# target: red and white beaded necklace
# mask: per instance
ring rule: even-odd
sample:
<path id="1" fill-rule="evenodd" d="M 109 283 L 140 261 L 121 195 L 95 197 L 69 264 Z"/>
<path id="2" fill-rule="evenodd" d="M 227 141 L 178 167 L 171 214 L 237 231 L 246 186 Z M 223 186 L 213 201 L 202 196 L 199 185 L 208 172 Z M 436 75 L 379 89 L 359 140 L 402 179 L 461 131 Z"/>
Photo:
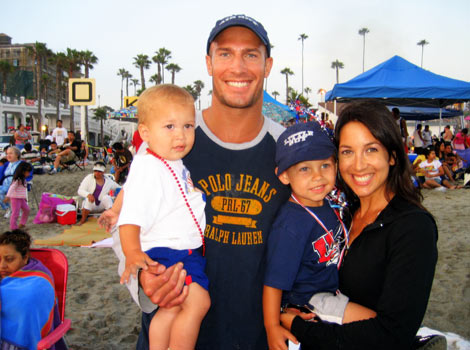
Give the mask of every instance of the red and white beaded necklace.
<path id="1" fill-rule="evenodd" d="M 202 239 L 203 251 L 203 255 L 205 255 L 205 244 L 204 235 L 199 223 L 194 213 L 186 196 L 178 178 L 175 172 L 165 159 L 158 155 L 149 148 L 146 148 L 147 152 L 152 155 L 158 159 L 165 165 L 172 175 L 182 195 L 186 205 L 197 227 L 199 232 Z"/>

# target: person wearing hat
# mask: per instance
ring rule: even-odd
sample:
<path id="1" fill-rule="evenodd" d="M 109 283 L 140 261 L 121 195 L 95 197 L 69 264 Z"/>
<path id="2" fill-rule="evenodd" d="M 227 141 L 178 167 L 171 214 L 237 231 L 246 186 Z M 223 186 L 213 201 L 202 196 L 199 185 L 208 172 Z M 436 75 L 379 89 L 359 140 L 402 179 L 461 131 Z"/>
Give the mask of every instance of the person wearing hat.
<path id="1" fill-rule="evenodd" d="M 81 211 L 81 219 L 77 225 L 81 225 L 85 223 L 90 213 L 100 213 L 112 207 L 113 201 L 109 193 L 111 190 L 115 190 L 121 186 L 103 174 L 106 169 L 106 165 L 102 162 L 98 160 L 94 165 L 92 174 L 88 174 L 82 181 L 78 189 L 78 195 L 84 198 Z"/>
<path id="2" fill-rule="evenodd" d="M 207 198 L 205 211 L 207 219 L 205 228 L 206 256 L 207 261 L 206 272 L 211 284 L 209 289 L 211 306 L 201 325 L 196 349 L 268 349 L 266 334 L 263 323 L 262 296 L 265 260 L 265 247 L 270 227 L 280 206 L 289 198 L 288 188 L 280 182 L 275 173 L 275 143 L 284 128 L 262 114 L 263 94 L 263 81 L 270 73 L 273 61 L 270 55 L 271 46 L 266 32 L 261 23 L 245 15 L 233 15 L 217 21 L 208 38 L 206 62 L 207 70 L 212 79 L 213 90 L 211 107 L 196 113 L 195 142 L 192 150 L 183 160 L 195 185 L 204 191 Z M 139 272 L 139 285 L 135 279 L 127 286 L 140 302 L 142 312 L 142 327 L 136 349 L 148 349 L 148 327 L 157 307 L 169 307 L 181 304 L 189 293 L 184 283 L 186 273 L 182 263 L 166 268 L 162 264 Z M 102 214 L 100 221 L 108 230 L 116 224 L 120 210 L 120 193 L 112 209 Z M 141 150 L 147 147 L 144 142 Z"/>
<path id="3" fill-rule="evenodd" d="M 326 132 L 316 121 L 296 124 L 286 129 L 276 142 L 276 173 L 283 184 L 290 186 L 292 192 L 289 200 L 281 207 L 270 231 L 267 246 L 267 263 L 263 294 L 263 303 L 264 321 L 268 338 L 269 349 L 287 349 L 286 340 L 297 342 L 294 336 L 280 325 L 280 307 L 285 308 L 291 307 L 308 310 L 324 321 L 342 324 L 376 316 L 374 312 L 349 301 L 346 296 L 338 292 L 338 269 L 342 259 L 348 234 L 339 214 L 332 207 L 326 196 L 335 188 L 336 176 L 336 148 Z"/>

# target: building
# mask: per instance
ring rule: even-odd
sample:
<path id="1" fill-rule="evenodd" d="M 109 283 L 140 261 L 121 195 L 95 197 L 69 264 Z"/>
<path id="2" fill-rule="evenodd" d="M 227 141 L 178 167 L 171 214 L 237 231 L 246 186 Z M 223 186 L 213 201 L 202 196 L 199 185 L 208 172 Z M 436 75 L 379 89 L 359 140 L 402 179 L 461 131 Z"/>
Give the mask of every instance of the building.
<path id="1" fill-rule="evenodd" d="M 6 96 L 11 97 L 19 97 L 23 96 L 30 99 L 37 99 L 35 85 L 35 63 L 32 56 L 29 51 L 29 47 L 33 47 L 35 43 L 17 44 L 12 44 L 12 38 L 5 34 L 0 32 L 0 60 L 9 62 L 14 68 L 14 72 L 10 73 L 7 78 L 7 85 Z M 52 102 L 56 100 L 56 86 L 55 82 L 56 72 L 55 66 L 46 59 L 42 61 L 41 76 L 43 80 L 43 84 L 42 99 L 46 102 Z M 65 91 L 61 92 L 61 102 L 65 104 Z"/>

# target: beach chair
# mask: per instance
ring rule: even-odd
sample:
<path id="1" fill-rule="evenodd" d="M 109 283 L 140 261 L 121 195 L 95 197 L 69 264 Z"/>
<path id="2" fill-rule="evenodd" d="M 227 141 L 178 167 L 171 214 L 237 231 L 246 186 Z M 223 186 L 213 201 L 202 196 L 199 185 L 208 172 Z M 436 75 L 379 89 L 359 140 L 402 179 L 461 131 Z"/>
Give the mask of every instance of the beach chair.
<path id="1" fill-rule="evenodd" d="M 48 349 L 63 337 L 70 328 L 71 326 L 71 320 L 65 318 L 65 312 L 66 292 L 68 273 L 68 262 L 66 256 L 60 251 L 56 249 L 46 248 L 34 248 L 30 250 L 31 256 L 41 261 L 51 272 L 54 278 L 56 295 L 57 295 L 60 318 L 62 323 L 44 338 L 39 341 L 37 350 Z"/>

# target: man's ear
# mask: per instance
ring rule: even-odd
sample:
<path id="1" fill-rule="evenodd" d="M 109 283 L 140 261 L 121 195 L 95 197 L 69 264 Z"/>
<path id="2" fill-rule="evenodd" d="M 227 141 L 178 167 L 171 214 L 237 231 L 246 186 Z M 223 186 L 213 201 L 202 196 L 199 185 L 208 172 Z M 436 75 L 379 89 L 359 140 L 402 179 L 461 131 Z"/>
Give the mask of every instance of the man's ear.
<path id="1" fill-rule="evenodd" d="M 285 185 L 289 185 L 290 184 L 289 177 L 286 171 L 285 171 L 278 175 L 279 180 Z M 275 171 L 277 173 L 278 168 L 276 166 Z"/>
<path id="2" fill-rule="evenodd" d="M 148 127 L 143 124 L 138 124 L 138 130 L 141 137 L 143 141 L 148 142 L 149 136 L 149 131 Z"/>
<path id="3" fill-rule="evenodd" d="M 212 66 L 211 57 L 210 55 L 206 55 L 206 65 L 207 71 L 210 77 L 211 75 L 212 77 Z"/>
<path id="4" fill-rule="evenodd" d="M 273 65 L 273 59 L 272 57 L 268 57 L 267 59 L 266 57 L 265 68 L 265 72 L 264 76 L 266 79 L 269 75 Z"/>

